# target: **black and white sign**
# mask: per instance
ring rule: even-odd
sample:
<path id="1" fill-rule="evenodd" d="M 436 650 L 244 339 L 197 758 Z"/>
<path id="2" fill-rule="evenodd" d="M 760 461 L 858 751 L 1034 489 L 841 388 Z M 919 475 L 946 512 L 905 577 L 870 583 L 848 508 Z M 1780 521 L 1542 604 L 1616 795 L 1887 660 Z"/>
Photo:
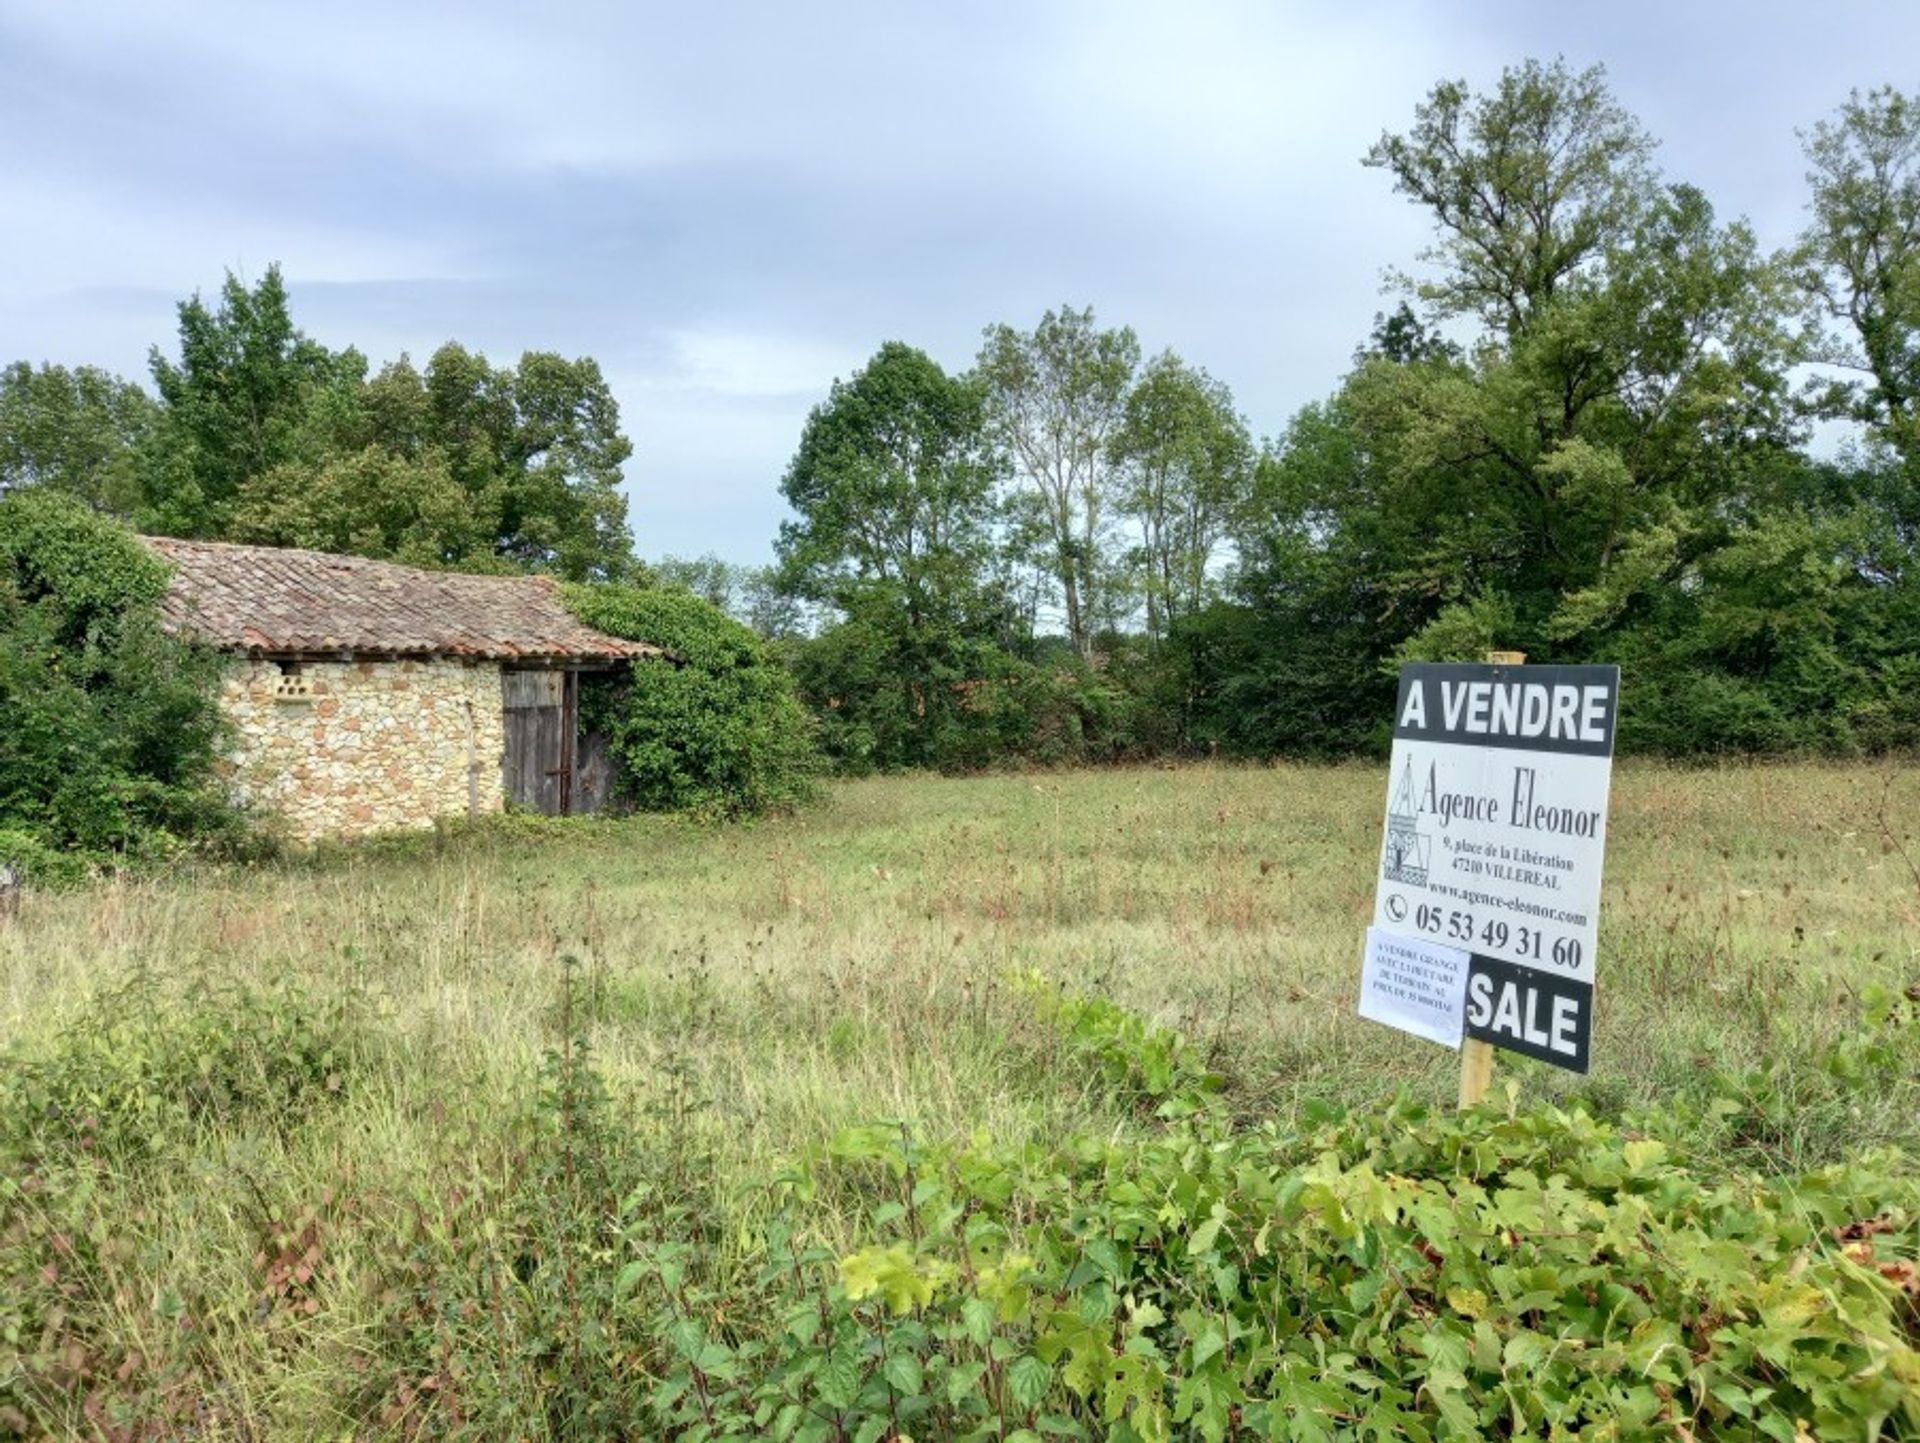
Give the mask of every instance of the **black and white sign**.
<path id="1" fill-rule="evenodd" d="M 1465 998 L 1465 1034 L 1580 1072 L 1588 1071 L 1598 909 L 1619 686 L 1616 667 L 1409 664 L 1401 670 L 1374 926 L 1382 930 L 1471 952 Z"/>

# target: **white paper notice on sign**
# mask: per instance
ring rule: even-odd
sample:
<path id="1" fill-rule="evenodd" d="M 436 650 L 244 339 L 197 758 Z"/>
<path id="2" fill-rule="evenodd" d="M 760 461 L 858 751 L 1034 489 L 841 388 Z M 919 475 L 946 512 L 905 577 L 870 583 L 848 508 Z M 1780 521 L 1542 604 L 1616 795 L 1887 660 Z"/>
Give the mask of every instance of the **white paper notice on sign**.
<path id="1" fill-rule="evenodd" d="M 1470 952 L 1370 927 L 1367 932 L 1358 1015 L 1457 1049 L 1462 1042 Z"/>

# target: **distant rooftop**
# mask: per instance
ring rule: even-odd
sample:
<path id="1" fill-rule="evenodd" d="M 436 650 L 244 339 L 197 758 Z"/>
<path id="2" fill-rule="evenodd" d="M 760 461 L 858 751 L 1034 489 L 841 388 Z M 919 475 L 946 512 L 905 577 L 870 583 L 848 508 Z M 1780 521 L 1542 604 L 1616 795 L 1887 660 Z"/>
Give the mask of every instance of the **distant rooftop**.
<path id="1" fill-rule="evenodd" d="M 220 648 L 265 657 L 449 657 L 528 662 L 606 662 L 667 655 L 659 646 L 616 638 L 583 625 L 565 608 L 552 577 L 502 576 L 430 571 L 390 562 L 298 549 L 147 537 L 142 541 L 175 567 L 162 615 L 171 630 L 200 637 Z"/>

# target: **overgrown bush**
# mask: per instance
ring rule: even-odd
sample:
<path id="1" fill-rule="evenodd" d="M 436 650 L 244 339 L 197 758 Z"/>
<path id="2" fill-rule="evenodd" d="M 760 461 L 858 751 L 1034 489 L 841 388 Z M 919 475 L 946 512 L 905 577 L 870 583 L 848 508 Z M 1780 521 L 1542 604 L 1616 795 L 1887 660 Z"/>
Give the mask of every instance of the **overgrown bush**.
<path id="1" fill-rule="evenodd" d="M 86 1436 L 135 1443 L 196 1435 L 225 1436 L 220 1363 L 205 1345 L 204 1322 L 224 1305 L 263 1329 L 281 1322 L 275 1310 L 317 1312 L 313 1221 L 276 1217 L 253 1176 L 261 1158 L 358 1094 L 378 1050 L 362 999 L 288 983 L 269 987 L 173 981 L 143 970 L 95 996 L 55 1034 L 0 1048 L 0 1439 Z M 261 1232 L 260 1292 L 215 1302 L 177 1233 L 166 1248 L 140 1241 L 146 1215 L 115 1207 L 164 1172 L 197 1166 L 224 1147 L 227 1164 L 250 1177 L 245 1212 Z M 108 1286 L 148 1264 L 158 1282 L 138 1303 Z"/>
<path id="2" fill-rule="evenodd" d="M 1083 1138 L 1057 1153 L 997 1146 L 925 1147 L 902 1125 L 856 1128 L 838 1138 L 826 1167 L 884 1168 L 894 1187 L 868 1214 L 868 1244 L 840 1256 L 798 1246 L 785 1224 L 769 1232 L 754 1332 L 741 1328 L 741 1300 L 701 1289 L 684 1249 L 648 1245 L 627 1275 L 656 1301 L 651 1328 L 670 1345 L 670 1370 L 649 1401 L 664 1435 L 682 1439 L 769 1437 L 815 1443 L 889 1439 L 1461 1439 L 1487 1436 L 1920 1439 L 1920 1183 L 1899 1156 L 1870 1156 L 1793 1179 L 1721 1171 L 1687 1152 L 1685 1124 L 1653 1117 L 1636 1130 L 1548 1106 L 1442 1115 L 1405 1099 L 1345 1116 L 1323 1108 L 1301 1130 L 1231 1129 L 1165 1029 L 1116 1024 L 1112 1007 L 1067 999 L 1055 1009 L 1077 1058 L 1158 1098 L 1167 1126 L 1146 1138 Z M 815 1178 L 796 1172 L 787 1185 L 805 1195 Z"/>
<path id="3" fill-rule="evenodd" d="M 903 632 L 853 616 L 810 638 L 790 642 L 785 650 L 800 692 L 818 720 L 822 752 L 841 772 L 855 774 L 905 769 L 969 770 L 1018 756 L 1029 721 L 1007 704 L 1008 686 L 1021 665 L 991 643 L 936 624 Z"/>
<path id="4" fill-rule="evenodd" d="M 267 989 L 195 981 L 179 987 L 139 970 L 97 997 L 61 1031 L 54 1046 L 0 1052 L 0 1155 L 24 1170 L 98 1155 L 123 1165 L 165 1155 L 168 1148 L 190 1143 L 197 1129 L 242 1124 L 280 1133 L 293 1128 L 315 1108 L 344 1100 L 366 1061 L 365 1008 L 360 998 L 317 993 L 290 983 Z"/>
<path id="5" fill-rule="evenodd" d="M 587 702 L 586 724 L 606 730 L 620 765 L 617 785 L 624 800 L 641 809 L 730 815 L 751 814 L 793 806 L 810 796 L 817 765 L 813 723 L 794 692 L 792 681 L 753 632 L 693 594 L 673 588 L 651 589 L 609 584 L 568 586 L 567 604 L 584 623 L 619 637 L 653 643 L 671 652 L 671 660 L 635 662 L 630 683 L 595 693 Z"/>
<path id="6" fill-rule="evenodd" d="M 169 854 L 192 841 L 235 836 L 237 824 L 215 777 L 223 723 L 217 702 L 218 657 L 163 632 L 158 614 L 168 575 L 164 564 L 126 530 L 64 494 L 30 487 L 0 498 L 0 830 L 24 833 L 37 846 L 21 850 L 29 871 L 59 873 L 49 854 L 65 852 L 90 861 Z"/>

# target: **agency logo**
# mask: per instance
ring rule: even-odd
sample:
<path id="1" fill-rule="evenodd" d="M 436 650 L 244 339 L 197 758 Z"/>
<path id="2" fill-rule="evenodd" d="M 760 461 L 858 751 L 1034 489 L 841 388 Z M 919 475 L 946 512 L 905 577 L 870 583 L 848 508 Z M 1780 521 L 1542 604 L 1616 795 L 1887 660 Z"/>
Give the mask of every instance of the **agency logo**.
<path id="1" fill-rule="evenodd" d="M 1388 818 L 1388 834 L 1384 853 L 1383 874 L 1387 881 L 1416 886 L 1425 886 L 1430 866 L 1430 839 L 1418 824 L 1419 816 L 1409 758 L 1393 795 Z"/>

